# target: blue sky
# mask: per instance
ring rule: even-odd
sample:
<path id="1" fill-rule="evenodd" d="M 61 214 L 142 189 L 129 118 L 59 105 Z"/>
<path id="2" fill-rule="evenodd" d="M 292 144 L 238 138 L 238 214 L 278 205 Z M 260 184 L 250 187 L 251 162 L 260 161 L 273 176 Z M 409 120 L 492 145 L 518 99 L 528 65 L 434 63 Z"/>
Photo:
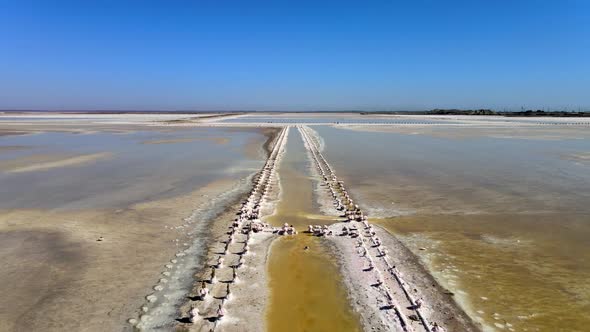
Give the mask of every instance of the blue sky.
<path id="1" fill-rule="evenodd" d="M 392 1 L 121 1 L 0 1 L 0 109 L 83 109 L 218 110 L 241 109 L 276 110 L 406 110 L 455 107 L 459 108 L 490 107 L 496 109 L 590 107 L 590 1 L 426 1 L 420 0 Z"/>

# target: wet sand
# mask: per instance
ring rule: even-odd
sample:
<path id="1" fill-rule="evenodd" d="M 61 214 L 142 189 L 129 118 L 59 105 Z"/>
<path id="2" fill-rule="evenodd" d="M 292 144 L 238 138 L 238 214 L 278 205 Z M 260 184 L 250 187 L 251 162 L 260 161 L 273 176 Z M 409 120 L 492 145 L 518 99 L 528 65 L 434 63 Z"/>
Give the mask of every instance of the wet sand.
<path id="1" fill-rule="evenodd" d="M 178 249 L 175 238 L 185 242 L 190 238 L 176 230 L 184 218 L 196 207 L 210 199 L 203 195 L 213 196 L 229 189 L 232 184 L 220 182 L 212 184 L 186 196 L 135 205 L 119 211 L 49 212 L 44 210 L 22 211 L 18 210 L 4 211 L 0 216 L 0 234 L 11 241 L 0 241 L 3 263 L 6 267 L 0 275 L 1 284 L 14 286 L 6 290 L 0 304 L 4 331 L 21 330 L 59 331 L 69 329 L 96 331 L 101 330 L 118 330 L 127 325 L 125 321 L 137 311 L 143 301 L 143 297 L 157 280 L 158 271 Z"/>

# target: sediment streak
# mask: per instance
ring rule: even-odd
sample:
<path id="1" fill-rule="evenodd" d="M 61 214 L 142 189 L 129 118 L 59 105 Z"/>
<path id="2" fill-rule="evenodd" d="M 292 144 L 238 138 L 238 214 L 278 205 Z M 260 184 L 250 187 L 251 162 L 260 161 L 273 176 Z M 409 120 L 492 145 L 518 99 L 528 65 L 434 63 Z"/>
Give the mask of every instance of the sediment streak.
<path id="1" fill-rule="evenodd" d="M 334 171 L 319 150 L 318 144 L 306 126 L 297 126 L 304 140 L 306 148 L 311 152 L 311 156 L 327 187 L 332 196 L 336 209 L 345 211 L 350 228 L 356 229 L 350 233 L 355 234 L 357 228 L 362 230 L 357 239 L 356 244 L 359 255 L 365 258 L 368 267 L 362 271 L 374 274 L 375 283 L 371 285 L 378 288 L 384 299 L 386 305 L 376 309 L 381 310 L 394 310 L 397 323 L 402 330 L 407 332 L 420 331 L 434 332 L 442 331 L 442 327 L 435 323 L 429 323 L 423 312 L 425 304 L 415 298 L 411 291 L 413 288 L 404 280 L 402 275 L 387 255 L 387 251 L 381 243 L 380 239 L 376 236 L 372 226 L 368 222 L 367 218 L 361 210 L 349 196 L 343 182 L 338 180 Z M 419 321 L 419 326 L 409 324 L 410 321 Z M 351 237 L 350 246 L 356 243 Z M 348 231 L 342 235 L 349 235 Z"/>

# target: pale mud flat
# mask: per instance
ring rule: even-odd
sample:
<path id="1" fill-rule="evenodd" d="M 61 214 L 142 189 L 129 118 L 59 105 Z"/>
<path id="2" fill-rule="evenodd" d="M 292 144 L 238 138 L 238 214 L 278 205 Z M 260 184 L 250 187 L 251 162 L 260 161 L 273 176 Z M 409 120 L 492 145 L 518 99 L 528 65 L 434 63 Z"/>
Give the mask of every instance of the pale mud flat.
<path id="1" fill-rule="evenodd" d="M 244 198 L 251 185 L 252 178 L 249 177 L 238 186 L 227 188 L 217 196 L 209 197 L 209 201 L 204 203 L 201 208 L 193 211 L 192 216 L 183 219 L 186 223 L 178 227 L 192 236 L 194 240 L 182 242 L 175 240 L 179 245 L 176 252 L 165 265 L 161 266 L 157 281 L 149 292 L 145 294 L 141 309 L 128 319 L 129 324 L 126 329 L 153 330 L 171 330 L 179 322 L 185 321 L 186 302 L 193 297 L 194 274 L 200 275 L 203 271 L 202 267 L 216 251 L 219 251 L 218 241 L 223 231 L 218 225 L 232 219 L 235 214 L 234 206 Z M 222 280 L 231 278 L 231 274 L 217 272 L 217 276 Z M 219 284 L 217 292 L 226 290 Z M 212 308 L 211 315 L 216 314 L 216 308 Z M 250 253 L 250 256 L 255 258 L 255 254 Z M 258 262 L 250 263 L 255 266 Z"/>
<path id="2" fill-rule="evenodd" d="M 100 131 L 127 132 L 144 128 L 149 125 L 161 122 L 182 119 L 192 115 L 186 114 L 90 114 L 59 113 L 53 112 L 48 113 L 38 112 L 33 113 L 0 113 L 0 136 L 4 134 L 8 135 L 21 134 L 25 134 L 37 132 L 51 132 L 55 131 L 64 132 L 83 133 Z"/>
<path id="3" fill-rule="evenodd" d="M 248 187 L 237 175 L 209 174 L 204 179 L 212 180 L 175 195 L 166 194 L 169 181 L 175 181 L 171 175 L 162 180 L 160 192 L 135 194 L 143 186 L 130 183 L 121 183 L 100 195 L 118 195 L 113 189 L 129 187 L 133 197 L 115 207 L 100 198 L 93 198 L 90 187 L 101 183 L 94 179 L 79 184 L 86 203 L 82 208 L 57 199 L 47 200 L 40 196 L 36 203 L 34 191 L 23 200 L 14 202 L 15 207 L 0 209 L 0 260 L 4 263 L 0 273 L 3 296 L 0 300 L 0 331 L 107 331 L 128 330 L 133 327 L 126 321 L 140 313 L 148 295 L 154 293 L 154 288 L 162 278 L 161 273 L 176 255 L 191 243 L 207 241 L 196 236 L 186 218 L 195 218 L 194 222 L 207 225 L 215 215 L 205 213 L 194 216 L 195 212 L 214 203 L 228 204 L 228 193 L 238 193 Z M 26 183 L 33 179 L 57 175 L 62 176 L 71 168 L 77 176 L 83 169 L 95 169 L 97 163 L 119 158 L 118 154 L 91 153 L 79 155 L 65 154 L 61 152 L 40 158 L 34 154 L 1 161 L 14 164 L 2 171 L 2 181 L 16 182 L 16 175 Z M 235 168 L 238 175 L 247 172 L 250 164 L 261 160 L 261 147 L 273 134 L 274 129 L 256 130 L 260 135 L 253 135 L 249 129 L 248 141 L 238 146 L 232 137 L 232 145 L 227 147 L 222 137 L 203 140 L 211 144 L 224 144 L 224 149 L 236 149 L 241 146 L 240 155 L 247 155 L 248 164 L 242 165 L 236 156 Z M 146 128 L 139 126 L 113 126 L 112 132 L 131 131 Z M 32 124 L 18 134 L 37 134 L 39 129 L 37 124 Z M 71 132 L 68 125 L 52 127 L 54 132 Z M 103 132 L 104 127 L 87 126 L 87 132 Z M 52 189 L 43 187 L 38 195 L 51 195 Z M 169 142 L 178 151 L 185 142 Z M 63 194 L 59 187 L 54 189 L 58 198 Z M 14 137 L 12 130 L 6 130 L 8 137 Z M 124 174 L 134 174 L 128 168 Z M 98 201 L 102 207 L 92 207 Z M 68 138 L 76 141 L 76 135 Z M 45 144 L 51 148 L 51 140 Z M 37 183 L 31 182 L 34 189 Z"/>
<path id="4" fill-rule="evenodd" d="M 178 238 L 183 243 L 191 240 L 185 233 L 177 230 L 185 217 L 201 204 L 205 204 L 211 197 L 229 190 L 233 184 L 220 181 L 181 197 L 132 205 L 125 209 L 113 211 L 100 210 L 60 212 L 41 210 L 20 210 L 4 211 L 0 216 L 0 243 L 3 271 L 0 275 L 0 284 L 11 286 L 4 289 L 0 305 L 1 331 L 24 330 L 60 331 L 64 329 L 87 331 L 119 330 L 126 325 L 125 321 L 138 310 L 152 286 L 157 282 L 159 271 L 178 250 Z"/>

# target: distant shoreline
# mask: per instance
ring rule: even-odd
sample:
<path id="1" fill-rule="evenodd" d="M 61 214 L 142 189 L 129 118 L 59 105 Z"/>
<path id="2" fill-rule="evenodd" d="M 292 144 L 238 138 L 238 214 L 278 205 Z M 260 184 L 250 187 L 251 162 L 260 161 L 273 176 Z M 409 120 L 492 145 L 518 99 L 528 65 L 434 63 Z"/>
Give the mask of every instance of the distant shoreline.
<path id="1" fill-rule="evenodd" d="M 590 117 L 590 112 L 582 111 L 577 112 L 571 111 L 551 111 L 537 110 L 515 111 L 496 111 L 489 109 L 461 110 L 463 109 L 433 109 L 435 110 L 423 111 L 393 112 L 361 112 L 361 114 L 366 115 L 381 114 L 386 115 L 393 114 L 400 115 L 398 114 L 417 115 L 462 115 L 467 116 L 471 115 L 478 116 L 494 116 L 517 117 Z"/>
<path id="2" fill-rule="evenodd" d="M 207 118 L 214 118 L 218 115 L 272 114 L 344 114 L 375 115 L 436 115 L 440 116 L 451 115 L 476 116 L 529 117 L 590 117 L 590 111 L 554 111 L 534 110 L 512 111 L 496 111 L 489 109 L 432 109 L 434 110 L 416 111 L 373 111 L 353 110 L 331 111 L 267 111 L 245 110 L 177 110 L 173 111 L 157 110 L 80 110 L 72 111 L 50 110 L 0 110 L 0 116 L 7 115 L 12 116 L 19 115 L 58 114 L 79 115 L 90 114 L 97 115 L 130 114 L 208 114 Z"/>

